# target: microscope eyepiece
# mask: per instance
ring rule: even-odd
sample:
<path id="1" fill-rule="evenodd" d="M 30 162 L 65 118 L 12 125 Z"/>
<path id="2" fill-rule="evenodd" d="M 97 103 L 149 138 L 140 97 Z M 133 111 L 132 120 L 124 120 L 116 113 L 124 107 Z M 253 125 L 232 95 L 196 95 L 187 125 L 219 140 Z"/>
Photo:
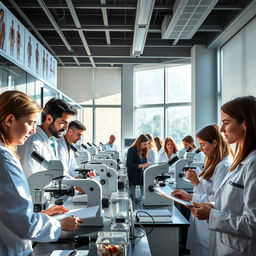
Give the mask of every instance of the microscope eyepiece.
<path id="1" fill-rule="evenodd" d="M 201 149 L 199 148 L 194 152 L 197 154 L 201 152 Z"/>
<path id="2" fill-rule="evenodd" d="M 188 147 L 190 148 L 186 149 L 186 152 L 191 152 L 189 151 L 193 148 L 192 147 Z"/>
<path id="3" fill-rule="evenodd" d="M 82 146 L 86 151 L 87 148 L 88 147 L 83 144 L 81 144 L 81 148 Z"/>
<path id="4" fill-rule="evenodd" d="M 31 154 L 31 157 L 39 163 L 41 164 L 44 160 L 45 162 L 45 158 L 41 155 L 35 151 L 34 150 Z"/>
<path id="5" fill-rule="evenodd" d="M 75 152 L 79 151 L 75 148 L 76 147 L 71 144 L 70 146 L 71 147 L 69 148 Z"/>

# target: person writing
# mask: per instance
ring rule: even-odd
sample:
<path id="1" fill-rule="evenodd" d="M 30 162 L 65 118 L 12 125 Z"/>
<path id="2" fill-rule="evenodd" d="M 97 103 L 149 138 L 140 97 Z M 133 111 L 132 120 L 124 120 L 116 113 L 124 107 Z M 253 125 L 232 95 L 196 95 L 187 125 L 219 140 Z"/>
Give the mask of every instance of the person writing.
<path id="1" fill-rule="evenodd" d="M 227 173 L 231 163 L 231 158 L 229 157 L 230 149 L 227 143 L 221 133 L 218 125 L 209 125 L 200 130 L 196 135 L 200 148 L 206 157 L 204 170 L 200 173 L 198 177 L 195 171 L 191 169 L 188 170 L 186 174 L 187 179 L 191 181 L 194 185 L 193 193 L 189 194 L 183 190 L 177 190 L 173 192 L 173 195 L 186 201 L 200 202 L 210 202 L 214 200 L 214 195 L 216 192 Z M 188 233 L 187 247 L 190 251 L 190 256 L 201 256 L 208 255 L 210 235 L 209 229 L 207 221 L 196 219 L 192 214 L 190 217 L 190 227 Z"/>
<path id="2" fill-rule="evenodd" d="M 74 231 L 79 228 L 82 222 L 79 218 L 73 217 L 68 217 L 59 221 L 43 213 L 34 213 L 29 186 L 25 175 L 16 153 L 16 149 L 17 145 L 21 145 L 27 140 L 30 135 L 35 133 L 35 125 L 39 117 L 40 112 L 40 108 L 35 101 L 25 94 L 18 91 L 6 91 L 0 95 L 0 164 L 1 168 L 0 177 L 0 234 L 0 255 L 21 255 L 26 256 L 32 254 L 32 241 L 37 242 L 49 242 L 58 240 L 61 230 Z M 49 214 L 54 214 L 54 208 Z"/>
<path id="3" fill-rule="evenodd" d="M 221 108 L 221 115 L 222 125 L 221 130 L 229 144 L 236 143 L 236 150 L 234 159 L 227 175 L 216 192 L 214 204 L 204 203 L 194 203 L 195 207 L 191 208 L 192 213 L 199 219 L 208 220 L 211 233 L 209 251 L 209 256 L 230 255 L 242 255 L 251 256 L 255 255 L 256 247 L 256 209 L 255 205 L 256 183 L 256 121 L 256 98 L 253 96 L 245 96 L 236 98 L 224 104 Z"/>

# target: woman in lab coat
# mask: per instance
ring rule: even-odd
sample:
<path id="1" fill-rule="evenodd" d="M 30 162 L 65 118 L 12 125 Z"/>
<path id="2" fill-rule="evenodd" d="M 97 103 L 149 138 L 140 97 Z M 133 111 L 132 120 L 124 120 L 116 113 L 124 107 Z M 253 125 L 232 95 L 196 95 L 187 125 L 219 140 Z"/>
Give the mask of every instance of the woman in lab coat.
<path id="1" fill-rule="evenodd" d="M 203 172 L 199 174 L 199 178 L 194 170 L 187 170 L 186 176 L 194 185 L 193 194 L 189 194 L 183 190 L 177 190 L 173 192 L 175 196 L 187 201 L 191 201 L 200 203 L 203 202 L 209 202 L 214 200 L 214 194 L 217 190 L 227 173 L 231 162 L 229 155 L 230 151 L 229 146 L 222 136 L 218 125 L 210 125 L 205 127 L 197 133 L 197 139 L 201 149 L 204 153 L 206 157 L 205 162 L 205 167 Z M 190 226 L 188 234 L 187 247 L 190 251 L 190 256 L 208 256 L 210 233 L 207 221 L 203 220 L 199 220 L 194 217 L 194 215 L 191 215 L 190 220 Z"/>
<path id="2" fill-rule="evenodd" d="M 222 125 L 221 130 L 224 134 L 228 143 L 231 144 L 236 143 L 236 151 L 235 157 L 228 174 L 223 181 L 215 194 L 215 200 L 214 207 L 210 204 L 195 204 L 196 208 L 191 208 L 192 213 L 200 219 L 208 219 L 211 232 L 210 242 L 209 255 L 213 256 L 225 256 L 229 255 L 236 256 L 251 256 L 256 255 L 256 162 L 256 99 L 254 96 L 238 97 L 226 103 L 221 108 L 221 113 Z"/>
<path id="3" fill-rule="evenodd" d="M 170 137 L 169 137 L 165 139 L 164 146 L 164 150 L 159 156 L 158 161 L 159 163 L 163 162 L 167 162 L 173 158 L 174 157 L 175 157 L 178 150 L 177 146 L 174 140 Z"/>
<path id="4" fill-rule="evenodd" d="M 160 137 L 158 136 L 154 138 L 154 140 L 157 150 L 157 154 L 158 154 L 157 158 L 158 160 L 159 156 L 163 151 L 164 153 L 164 143 Z"/>
<path id="5" fill-rule="evenodd" d="M 190 135 L 186 135 L 188 136 L 185 136 L 182 140 L 184 147 L 183 151 L 184 150 L 188 152 L 195 152 L 197 150 L 196 146 L 194 142 L 194 138 Z M 204 160 L 205 156 L 203 152 L 199 152 L 199 153 L 195 155 L 194 161 L 197 162 L 204 162 Z M 191 149 L 188 151 L 187 151 L 190 147 Z"/>
<path id="6" fill-rule="evenodd" d="M 148 149 L 148 157 L 147 161 L 149 164 L 150 165 L 155 164 L 157 161 L 158 154 L 157 153 L 157 148 L 155 144 L 154 140 L 151 134 L 150 135 L 149 133 L 145 135 L 149 138 L 149 141 L 147 145 Z"/>
<path id="7" fill-rule="evenodd" d="M 18 91 L 6 91 L 0 95 L 0 167 L 1 165 L 0 177 L 0 255 L 17 256 L 22 256 L 31 255 L 32 251 L 32 241 L 39 242 L 45 242 L 56 241 L 60 235 L 61 229 L 75 231 L 78 227 L 80 219 L 73 217 L 66 218 L 61 221 L 56 220 L 43 213 L 33 213 L 33 205 L 27 180 L 16 154 L 16 146 L 24 143 L 30 134 L 35 133 L 35 126 L 40 114 L 40 109 L 36 102 L 25 94 Z M 51 215 L 56 214 L 55 207 L 46 213 Z"/>

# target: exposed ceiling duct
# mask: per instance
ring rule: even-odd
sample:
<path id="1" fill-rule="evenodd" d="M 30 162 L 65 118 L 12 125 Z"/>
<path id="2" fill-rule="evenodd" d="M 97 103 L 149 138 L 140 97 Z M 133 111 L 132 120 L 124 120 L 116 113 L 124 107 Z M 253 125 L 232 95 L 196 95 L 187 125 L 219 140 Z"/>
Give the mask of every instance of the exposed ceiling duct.
<path id="1" fill-rule="evenodd" d="M 176 0 L 173 7 L 173 16 L 165 16 L 162 25 L 162 39 L 174 39 L 174 45 L 181 39 L 191 39 L 197 31 L 216 4 L 219 0 Z"/>

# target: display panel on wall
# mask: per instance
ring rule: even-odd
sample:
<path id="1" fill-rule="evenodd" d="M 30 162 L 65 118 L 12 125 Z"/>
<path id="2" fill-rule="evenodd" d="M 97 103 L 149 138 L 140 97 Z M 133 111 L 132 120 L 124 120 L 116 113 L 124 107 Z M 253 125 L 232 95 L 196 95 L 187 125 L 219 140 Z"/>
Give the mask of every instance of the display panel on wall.
<path id="1" fill-rule="evenodd" d="M 0 1 L 0 54 L 20 67 L 45 83 L 55 88 L 57 87 L 57 61 L 38 41 L 16 18 Z"/>

